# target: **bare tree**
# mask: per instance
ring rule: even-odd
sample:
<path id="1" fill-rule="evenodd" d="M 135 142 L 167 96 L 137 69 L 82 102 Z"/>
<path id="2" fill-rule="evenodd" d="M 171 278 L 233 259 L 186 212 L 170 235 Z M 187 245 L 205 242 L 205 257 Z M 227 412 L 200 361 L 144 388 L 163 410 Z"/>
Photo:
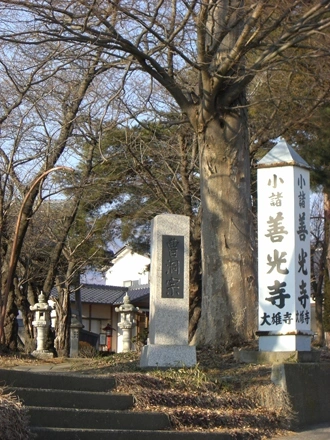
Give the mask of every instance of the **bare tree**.
<path id="1" fill-rule="evenodd" d="M 324 216 L 325 211 L 324 200 L 324 195 L 322 192 L 314 193 L 311 209 L 311 272 L 312 276 L 311 279 L 312 295 L 315 302 L 315 312 L 316 336 L 313 343 L 318 346 L 324 346 L 323 308 L 324 296 L 324 277 L 326 268 L 325 265 L 326 260 L 325 257 L 327 250 L 325 228 L 326 224 Z"/>
<path id="2" fill-rule="evenodd" d="M 46 178 L 53 169 L 62 168 L 57 166 L 63 154 L 78 139 L 77 120 L 87 116 L 86 108 L 96 103 L 95 97 L 90 96 L 88 101 L 87 95 L 93 81 L 104 72 L 101 51 L 81 51 L 77 53 L 68 46 L 57 43 L 44 44 L 42 50 L 36 47 L 27 49 L 23 46 L 8 43 L 1 54 L 1 79 L 5 86 L 1 91 L 2 117 L 0 158 L 2 175 L 1 182 L 0 202 L 1 252 L 1 291 L 0 342 L 10 346 L 16 318 L 14 284 L 15 273 L 30 221 L 38 207 L 46 196 L 44 183 Z M 55 263 L 45 285 L 48 290 L 55 277 Z M 54 252 L 54 263 L 62 251 L 58 245 Z M 4 326 L 8 328 L 5 335 Z"/>
<path id="3" fill-rule="evenodd" d="M 178 108 L 187 118 L 198 139 L 200 164 L 203 283 L 202 312 L 196 336 L 196 342 L 211 344 L 227 343 L 232 344 L 252 337 L 256 326 L 256 276 L 254 230 L 251 215 L 249 144 L 246 92 L 247 87 L 272 67 L 279 69 L 290 59 L 291 64 L 302 57 L 322 58 L 329 55 L 329 44 L 325 31 L 330 23 L 328 1 L 257 1 L 229 0 L 208 1 L 161 0 L 157 3 L 129 1 L 60 1 L 5 0 L 0 3 L 5 20 L 15 16 L 16 24 L 2 24 L 0 31 L 2 41 L 33 45 L 61 42 L 75 45 L 77 50 L 101 48 L 110 64 L 117 60 L 117 67 L 126 73 L 128 103 L 132 114 L 137 115 L 136 104 L 144 100 L 146 115 L 149 108 Z M 159 85 L 168 91 L 168 102 L 157 102 L 157 89 Z M 324 40 L 320 43 L 319 34 L 324 34 Z"/>

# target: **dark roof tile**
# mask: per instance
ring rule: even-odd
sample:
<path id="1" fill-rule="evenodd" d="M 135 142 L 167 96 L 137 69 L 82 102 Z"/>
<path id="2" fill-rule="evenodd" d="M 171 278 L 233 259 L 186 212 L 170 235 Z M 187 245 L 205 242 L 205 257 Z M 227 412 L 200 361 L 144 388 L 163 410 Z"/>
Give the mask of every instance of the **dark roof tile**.
<path id="1" fill-rule="evenodd" d="M 92 284 L 83 284 L 80 289 L 81 295 L 81 299 L 82 303 L 99 304 L 106 304 L 119 305 L 123 303 L 123 299 L 127 291 L 129 296 L 132 303 L 139 301 L 143 297 L 149 295 L 149 286 L 142 286 L 138 288 L 131 288 L 123 287 Z M 56 288 L 53 288 L 51 294 L 57 298 Z M 71 296 L 71 301 L 73 298 L 73 293 Z"/>

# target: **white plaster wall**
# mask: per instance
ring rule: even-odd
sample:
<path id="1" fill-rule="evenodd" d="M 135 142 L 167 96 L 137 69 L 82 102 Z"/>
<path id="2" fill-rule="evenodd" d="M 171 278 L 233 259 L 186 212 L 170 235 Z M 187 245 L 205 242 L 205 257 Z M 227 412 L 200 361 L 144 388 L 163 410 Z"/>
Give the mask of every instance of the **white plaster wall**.
<path id="1" fill-rule="evenodd" d="M 113 261 L 114 265 L 106 272 L 106 285 L 117 286 L 124 286 L 124 281 L 139 281 L 140 285 L 144 284 L 148 284 L 149 278 L 149 272 L 146 272 L 146 268 L 150 263 L 150 258 L 134 253 L 129 250 L 125 250 Z"/>

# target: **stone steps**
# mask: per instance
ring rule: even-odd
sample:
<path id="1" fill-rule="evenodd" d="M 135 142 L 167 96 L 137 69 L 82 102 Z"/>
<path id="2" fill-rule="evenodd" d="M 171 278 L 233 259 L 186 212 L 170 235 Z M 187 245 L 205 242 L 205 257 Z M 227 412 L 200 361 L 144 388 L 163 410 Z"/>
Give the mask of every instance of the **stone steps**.
<path id="1" fill-rule="evenodd" d="M 134 403 L 134 399 L 132 395 L 114 394 L 102 392 L 93 392 L 65 390 L 44 389 L 17 387 L 10 388 L 9 386 L 8 391 L 14 391 L 24 403 L 27 406 L 47 407 L 51 404 L 52 407 L 59 408 L 85 409 L 87 408 L 95 410 L 99 409 L 116 410 L 126 410 L 132 407 Z"/>
<path id="2" fill-rule="evenodd" d="M 229 440 L 233 438 L 228 434 L 201 432 L 182 432 L 172 431 L 170 421 L 166 414 L 155 412 L 136 412 L 131 410 L 134 403 L 134 396 L 113 393 L 115 386 L 114 378 L 67 373 L 21 371 L 0 369 L 0 385 L 6 385 L 8 390 L 15 393 L 23 402 L 28 409 L 31 429 L 38 440 L 162 440 Z"/>
<path id="3" fill-rule="evenodd" d="M 43 427 L 93 429 L 110 429 L 114 430 L 119 429 L 158 430 L 169 429 L 171 428 L 169 420 L 166 414 L 149 412 L 147 413 L 142 413 L 130 411 L 126 411 L 102 409 L 86 409 L 65 408 L 28 406 L 31 426 Z"/>
<path id="4" fill-rule="evenodd" d="M 32 371 L 0 369 L 0 385 L 4 382 L 9 386 L 45 389 L 54 389 L 78 391 L 103 392 L 108 392 L 115 389 L 116 385 L 115 379 L 112 377 L 104 377 L 88 375 L 68 373 L 48 371 L 36 372 Z"/>

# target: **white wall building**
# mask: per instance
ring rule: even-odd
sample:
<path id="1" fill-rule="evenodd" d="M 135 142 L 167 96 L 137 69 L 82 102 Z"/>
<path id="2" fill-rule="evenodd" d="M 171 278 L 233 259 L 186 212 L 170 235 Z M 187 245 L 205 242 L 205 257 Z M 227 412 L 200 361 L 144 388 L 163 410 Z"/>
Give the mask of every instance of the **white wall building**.
<path id="1" fill-rule="evenodd" d="M 149 273 L 150 257 L 134 253 L 129 246 L 125 246 L 116 253 L 112 261 L 112 266 L 105 274 L 105 284 L 109 286 L 118 286 L 131 287 L 129 286 L 137 287 L 141 285 L 145 285 L 149 283 Z"/>

